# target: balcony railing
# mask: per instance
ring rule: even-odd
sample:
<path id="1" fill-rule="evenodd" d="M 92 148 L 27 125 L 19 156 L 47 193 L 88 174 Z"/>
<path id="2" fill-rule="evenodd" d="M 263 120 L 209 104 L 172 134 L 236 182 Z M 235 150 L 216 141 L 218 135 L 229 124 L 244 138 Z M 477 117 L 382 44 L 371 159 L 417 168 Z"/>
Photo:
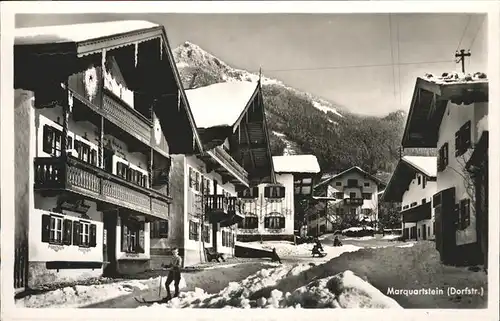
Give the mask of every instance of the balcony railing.
<path id="1" fill-rule="evenodd" d="M 229 219 L 233 216 L 241 216 L 242 210 L 242 202 L 236 197 L 227 197 L 223 195 L 209 195 L 205 197 L 205 209 L 210 221 L 215 222 L 220 222 L 225 221 Z"/>
<path id="2" fill-rule="evenodd" d="M 422 220 L 431 219 L 432 215 L 431 208 L 431 202 L 426 203 L 409 209 L 401 212 L 402 216 L 403 219 L 405 223 L 417 222 Z"/>
<path id="3" fill-rule="evenodd" d="M 86 197 L 123 207 L 145 214 L 161 218 L 167 218 L 169 209 L 168 204 L 171 200 L 170 196 L 165 195 L 153 190 L 139 186 L 107 172 L 102 169 L 84 162 L 74 157 L 69 156 L 67 157 L 48 157 L 35 159 L 35 180 L 34 189 L 37 191 L 56 191 L 65 190 L 80 194 Z"/>
<path id="4" fill-rule="evenodd" d="M 345 198 L 344 201 L 344 205 L 359 206 L 363 204 L 363 198 Z"/>
<path id="5" fill-rule="evenodd" d="M 222 147 L 218 146 L 212 150 L 213 154 L 219 159 L 224 162 L 225 165 L 232 171 L 237 175 L 238 175 L 240 179 L 245 181 L 248 182 L 248 173 L 239 163 L 235 161 L 229 153 L 225 151 Z"/>

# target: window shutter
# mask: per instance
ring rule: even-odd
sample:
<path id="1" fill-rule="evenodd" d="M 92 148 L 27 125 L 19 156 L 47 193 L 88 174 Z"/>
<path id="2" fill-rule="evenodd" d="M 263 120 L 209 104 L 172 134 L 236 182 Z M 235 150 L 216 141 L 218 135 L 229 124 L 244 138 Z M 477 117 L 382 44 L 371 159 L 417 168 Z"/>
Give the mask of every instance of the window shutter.
<path id="1" fill-rule="evenodd" d="M 41 234 L 42 242 L 47 242 L 47 244 L 50 240 L 50 223 L 51 219 L 50 215 L 44 214 L 42 216 L 42 229 Z"/>
<path id="2" fill-rule="evenodd" d="M 470 146 L 471 148 L 471 122 L 470 120 L 466 122 L 463 128 L 463 132 L 462 147 L 464 151 L 465 152 Z"/>
<path id="3" fill-rule="evenodd" d="M 68 144 L 67 148 L 70 149 L 74 148 L 73 147 L 73 140 L 71 136 L 68 136 Z"/>
<path id="4" fill-rule="evenodd" d="M 280 186 L 279 189 L 279 194 L 281 198 L 284 198 L 285 196 L 285 188 L 284 186 Z"/>
<path id="5" fill-rule="evenodd" d="M 269 228 L 270 222 L 270 220 L 267 216 L 264 220 L 264 222 L 265 228 Z"/>
<path id="6" fill-rule="evenodd" d="M 461 226 L 459 226 L 460 222 L 460 206 L 459 204 L 455 204 L 454 209 L 454 213 L 453 217 L 455 226 L 457 229 Z"/>
<path id="7" fill-rule="evenodd" d="M 74 223 L 73 221 L 73 245 L 79 246 L 80 244 L 80 237 L 81 225 L 79 222 L 75 221 Z"/>
<path id="8" fill-rule="evenodd" d="M 461 134 L 461 130 L 460 130 L 455 133 L 455 156 L 458 156 L 462 154 Z"/>
<path id="9" fill-rule="evenodd" d="M 52 127 L 48 125 L 44 125 L 43 132 L 43 151 L 50 154 L 52 151 L 53 138 L 53 134 Z"/>
<path id="10" fill-rule="evenodd" d="M 188 173 L 189 186 L 190 188 L 193 187 L 193 182 L 192 178 L 193 174 L 193 171 L 191 167 L 189 167 L 189 175 Z"/>
<path id="11" fill-rule="evenodd" d="M 280 217 L 279 220 L 280 224 L 279 225 L 280 228 L 285 228 L 285 219 L 284 217 Z"/>
<path id="12" fill-rule="evenodd" d="M 444 158 L 444 167 L 445 169 L 448 164 L 448 154 L 449 156 L 448 149 L 448 143 L 445 143 L 444 146 L 444 152 L 443 150 Z"/>
<path id="13" fill-rule="evenodd" d="M 72 220 L 66 219 L 64 219 L 63 224 L 63 244 L 66 245 L 71 245 L 72 241 Z"/>
<path id="14" fill-rule="evenodd" d="M 258 186 L 256 186 L 252 188 L 252 197 L 257 198 L 259 194 L 259 190 Z"/>
<path id="15" fill-rule="evenodd" d="M 89 235 L 90 241 L 89 243 L 90 247 L 96 247 L 97 245 L 97 229 L 96 224 L 91 224 L 90 227 Z"/>
<path id="16" fill-rule="evenodd" d="M 145 224 L 144 222 L 140 222 L 139 225 L 139 247 L 138 252 L 141 253 L 145 253 Z"/>
<path id="17" fill-rule="evenodd" d="M 127 236 L 127 227 L 124 223 L 124 220 L 122 220 L 121 225 L 121 252 L 127 252 L 128 246 L 127 246 L 128 244 L 126 234 Z"/>
<path id="18" fill-rule="evenodd" d="M 463 212 L 464 220 L 464 228 L 468 227 L 470 224 L 470 199 L 467 199 L 464 203 L 464 214 Z"/>
<path id="19" fill-rule="evenodd" d="M 269 198 L 270 196 L 270 187 L 268 186 L 267 185 L 264 189 L 264 196 L 265 198 Z"/>

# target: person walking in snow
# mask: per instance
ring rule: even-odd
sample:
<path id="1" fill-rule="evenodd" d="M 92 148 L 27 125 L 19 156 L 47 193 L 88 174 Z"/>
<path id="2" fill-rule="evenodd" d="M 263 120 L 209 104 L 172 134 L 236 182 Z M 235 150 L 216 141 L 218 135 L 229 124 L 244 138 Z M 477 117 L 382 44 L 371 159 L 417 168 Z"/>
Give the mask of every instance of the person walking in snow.
<path id="1" fill-rule="evenodd" d="M 339 240 L 338 236 L 335 236 L 334 241 L 334 245 L 335 247 L 340 246 L 342 246 L 342 242 Z"/>
<path id="2" fill-rule="evenodd" d="M 320 241 L 319 238 L 316 238 L 315 241 L 315 245 L 319 251 L 324 251 L 324 250 Z"/>
<path id="3" fill-rule="evenodd" d="M 181 271 L 180 271 L 182 264 L 182 258 L 178 254 L 178 249 L 174 248 L 172 251 L 173 257 L 171 263 L 167 265 L 163 264 L 162 267 L 169 270 L 167 278 L 165 284 L 167 295 L 166 299 L 167 301 L 171 299 L 170 284 L 174 281 L 174 287 L 175 291 L 174 293 L 174 297 L 179 297 L 179 285 L 181 278 Z"/>
<path id="4" fill-rule="evenodd" d="M 272 256 L 271 258 L 272 262 L 276 262 L 276 261 L 280 263 L 281 265 L 282 263 L 277 253 L 275 248 L 273 248 L 272 252 Z"/>

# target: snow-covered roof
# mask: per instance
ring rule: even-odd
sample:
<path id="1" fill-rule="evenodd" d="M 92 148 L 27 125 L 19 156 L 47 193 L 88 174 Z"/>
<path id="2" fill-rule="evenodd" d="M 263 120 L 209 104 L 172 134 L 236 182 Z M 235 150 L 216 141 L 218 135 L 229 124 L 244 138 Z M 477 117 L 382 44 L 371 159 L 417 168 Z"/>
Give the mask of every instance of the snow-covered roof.
<path id="1" fill-rule="evenodd" d="M 487 74 L 480 72 L 476 72 L 472 74 L 468 73 L 451 72 L 449 73 L 443 73 L 441 76 L 437 77 L 430 73 L 425 74 L 425 76 L 421 78 L 435 83 L 441 85 L 463 83 L 488 83 Z"/>
<path id="2" fill-rule="evenodd" d="M 430 177 L 436 177 L 437 171 L 437 157 L 433 156 L 405 156 L 401 159 L 413 166 L 424 174 Z"/>
<path id="3" fill-rule="evenodd" d="M 258 83 L 252 82 L 228 82 L 224 83 L 219 83 L 199 88 L 187 90 L 185 91 L 197 128 L 208 128 L 222 126 L 233 126 L 237 121 L 246 108 L 257 88 Z"/>
<path id="4" fill-rule="evenodd" d="M 273 156 L 274 171 L 277 173 L 320 173 L 320 167 L 316 156 L 312 155 L 288 155 L 286 156 Z"/>
<path id="5" fill-rule="evenodd" d="M 118 34 L 122 34 L 134 31 L 157 27 L 160 25 L 148 21 L 132 20 L 125 20 L 121 21 L 116 21 L 92 23 L 47 26 L 39 27 L 21 28 L 15 29 L 15 45 L 27 45 L 72 42 L 81 42 L 110 36 Z"/>

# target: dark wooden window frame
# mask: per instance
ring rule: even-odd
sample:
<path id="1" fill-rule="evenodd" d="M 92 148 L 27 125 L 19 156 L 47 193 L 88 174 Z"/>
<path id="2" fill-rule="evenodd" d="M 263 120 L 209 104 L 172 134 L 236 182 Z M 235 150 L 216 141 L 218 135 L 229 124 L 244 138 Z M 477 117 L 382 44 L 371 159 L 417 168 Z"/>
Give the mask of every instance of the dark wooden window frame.
<path id="1" fill-rule="evenodd" d="M 470 120 L 460 127 L 460 128 L 455 134 L 455 157 L 461 156 L 462 155 L 472 146 L 471 141 L 471 122 Z"/>
<path id="2" fill-rule="evenodd" d="M 198 241 L 199 241 L 199 223 L 191 220 L 189 220 L 189 237 L 188 235 L 189 240 Z"/>
<path id="3" fill-rule="evenodd" d="M 264 227 L 267 229 L 284 229 L 286 226 L 286 219 L 284 215 L 276 215 L 270 214 L 264 218 Z"/>
<path id="4" fill-rule="evenodd" d="M 144 226 L 144 222 L 136 220 L 129 218 L 125 218 L 127 219 L 122 219 L 121 226 L 121 234 L 122 238 L 121 243 L 121 251 L 125 253 L 134 253 L 136 254 L 145 252 L 145 241 L 143 238 L 141 245 L 141 231 L 144 238 L 145 229 Z"/>

